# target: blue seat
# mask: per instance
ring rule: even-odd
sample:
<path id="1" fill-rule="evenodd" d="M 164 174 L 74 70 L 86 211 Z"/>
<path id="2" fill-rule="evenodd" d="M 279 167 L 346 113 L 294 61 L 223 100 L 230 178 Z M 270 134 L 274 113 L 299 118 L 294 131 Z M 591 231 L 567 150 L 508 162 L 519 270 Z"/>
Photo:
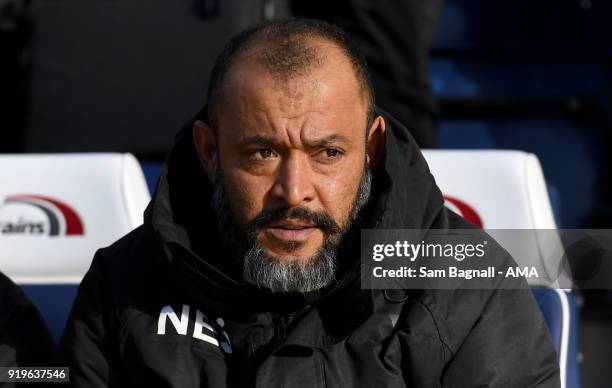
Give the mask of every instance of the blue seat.
<path id="1" fill-rule="evenodd" d="M 33 285 L 32 284 L 20 285 L 23 290 L 37 308 L 45 320 L 55 340 L 58 341 L 65 325 L 72 305 L 76 296 L 78 288 L 78 284 Z"/>
<path id="2" fill-rule="evenodd" d="M 147 185 L 151 194 L 153 194 L 155 190 L 156 186 L 161 170 L 162 164 L 161 162 L 147 161 L 141 161 L 141 167 L 143 171 Z"/>
<path id="3" fill-rule="evenodd" d="M 532 291 L 537 302 L 542 312 L 549 329 L 551 336 L 559 357 L 561 374 L 561 378 L 565 387 L 573 387 L 575 388 L 580 386 L 579 374 L 577 338 L 578 338 L 578 313 L 574 295 L 570 292 L 563 290 L 541 287 L 533 287 Z"/>

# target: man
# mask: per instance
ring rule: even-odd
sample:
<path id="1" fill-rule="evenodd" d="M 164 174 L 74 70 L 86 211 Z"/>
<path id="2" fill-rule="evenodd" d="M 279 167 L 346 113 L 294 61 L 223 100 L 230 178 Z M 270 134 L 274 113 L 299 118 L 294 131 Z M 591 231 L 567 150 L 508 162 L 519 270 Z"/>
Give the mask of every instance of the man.
<path id="1" fill-rule="evenodd" d="M 361 228 L 467 228 L 466 222 L 443 207 L 442 196 L 409 132 L 397 121 L 376 109 L 364 62 L 341 31 L 323 22 L 300 19 L 274 22 L 247 31 L 233 38 L 217 60 L 208 92 L 208 106 L 181 131 L 163 169 L 153 200 L 146 211 L 144 225 L 108 248 L 99 251 L 81 285 L 61 345 L 65 361 L 71 368 L 71 382 L 76 386 L 99 387 L 129 385 L 174 386 L 340 387 L 461 386 L 559 386 L 557 359 L 538 308 L 528 290 L 443 290 L 397 291 L 363 290 L 360 283 L 359 240 Z"/>

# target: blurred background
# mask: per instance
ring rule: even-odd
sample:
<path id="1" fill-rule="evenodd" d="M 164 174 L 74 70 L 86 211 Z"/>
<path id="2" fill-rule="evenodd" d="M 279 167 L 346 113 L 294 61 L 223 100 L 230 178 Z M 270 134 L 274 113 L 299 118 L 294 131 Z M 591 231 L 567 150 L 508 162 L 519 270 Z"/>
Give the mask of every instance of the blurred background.
<path id="1" fill-rule="evenodd" d="M 151 185 L 178 129 L 204 105 L 208 76 L 216 56 L 230 35 L 259 22 L 279 17 L 306 16 L 331 21 L 346 29 L 367 56 L 379 105 L 405 122 L 423 148 L 462 149 L 516 149 L 535 153 L 542 163 L 557 223 L 560 228 L 610 228 L 612 224 L 611 161 L 612 107 L 612 2 L 605 0 L 459 0 L 395 1 L 341 0 L 336 1 L 242 0 L 0 0 L 0 153 L 131 152 L 140 160 Z M 580 321 L 579 342 L 582 386 L 608 387 L 612 378 L 609 356 L 612 352 L 612 298 L 608 292 L 579 292 Z"/>

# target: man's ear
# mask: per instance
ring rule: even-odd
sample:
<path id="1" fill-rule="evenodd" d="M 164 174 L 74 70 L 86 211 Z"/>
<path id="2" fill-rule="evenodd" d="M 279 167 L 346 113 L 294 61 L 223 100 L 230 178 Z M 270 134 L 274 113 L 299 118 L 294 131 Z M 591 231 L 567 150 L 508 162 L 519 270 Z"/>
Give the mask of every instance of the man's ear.
<path id="1" fill-rule="evenodd" d="M 367 154 L 369 162 L 371 167 L 375 167 L 380 161 L 384 153 L 385 141 L 385 122 L 383 118 L 379 115 L 374 118 L 370 127 L 367 140 Z"/>
<path id="2" fill-rule="evenodd" d="M 213 130 L 204 122 L 200 120 L 195 120 L 193 126 L 193 142 L 199 159 L 211 182 L 214 183 L 218 160 L 216 140 L 216 137 Z"/>

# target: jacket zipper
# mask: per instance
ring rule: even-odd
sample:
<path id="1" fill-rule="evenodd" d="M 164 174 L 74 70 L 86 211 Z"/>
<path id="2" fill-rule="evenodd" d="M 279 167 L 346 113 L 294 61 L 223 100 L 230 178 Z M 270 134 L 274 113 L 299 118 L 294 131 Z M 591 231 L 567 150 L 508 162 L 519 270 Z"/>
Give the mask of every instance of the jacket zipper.
<path id="1" fill-rule="evenodd" d="M 274 342 L 278 345 L 286 339 L 287 329 L 290 319 L 290 315 L 281 315 L 273 318 L 274 333 L 275 337 L 275 341 Z"/>

